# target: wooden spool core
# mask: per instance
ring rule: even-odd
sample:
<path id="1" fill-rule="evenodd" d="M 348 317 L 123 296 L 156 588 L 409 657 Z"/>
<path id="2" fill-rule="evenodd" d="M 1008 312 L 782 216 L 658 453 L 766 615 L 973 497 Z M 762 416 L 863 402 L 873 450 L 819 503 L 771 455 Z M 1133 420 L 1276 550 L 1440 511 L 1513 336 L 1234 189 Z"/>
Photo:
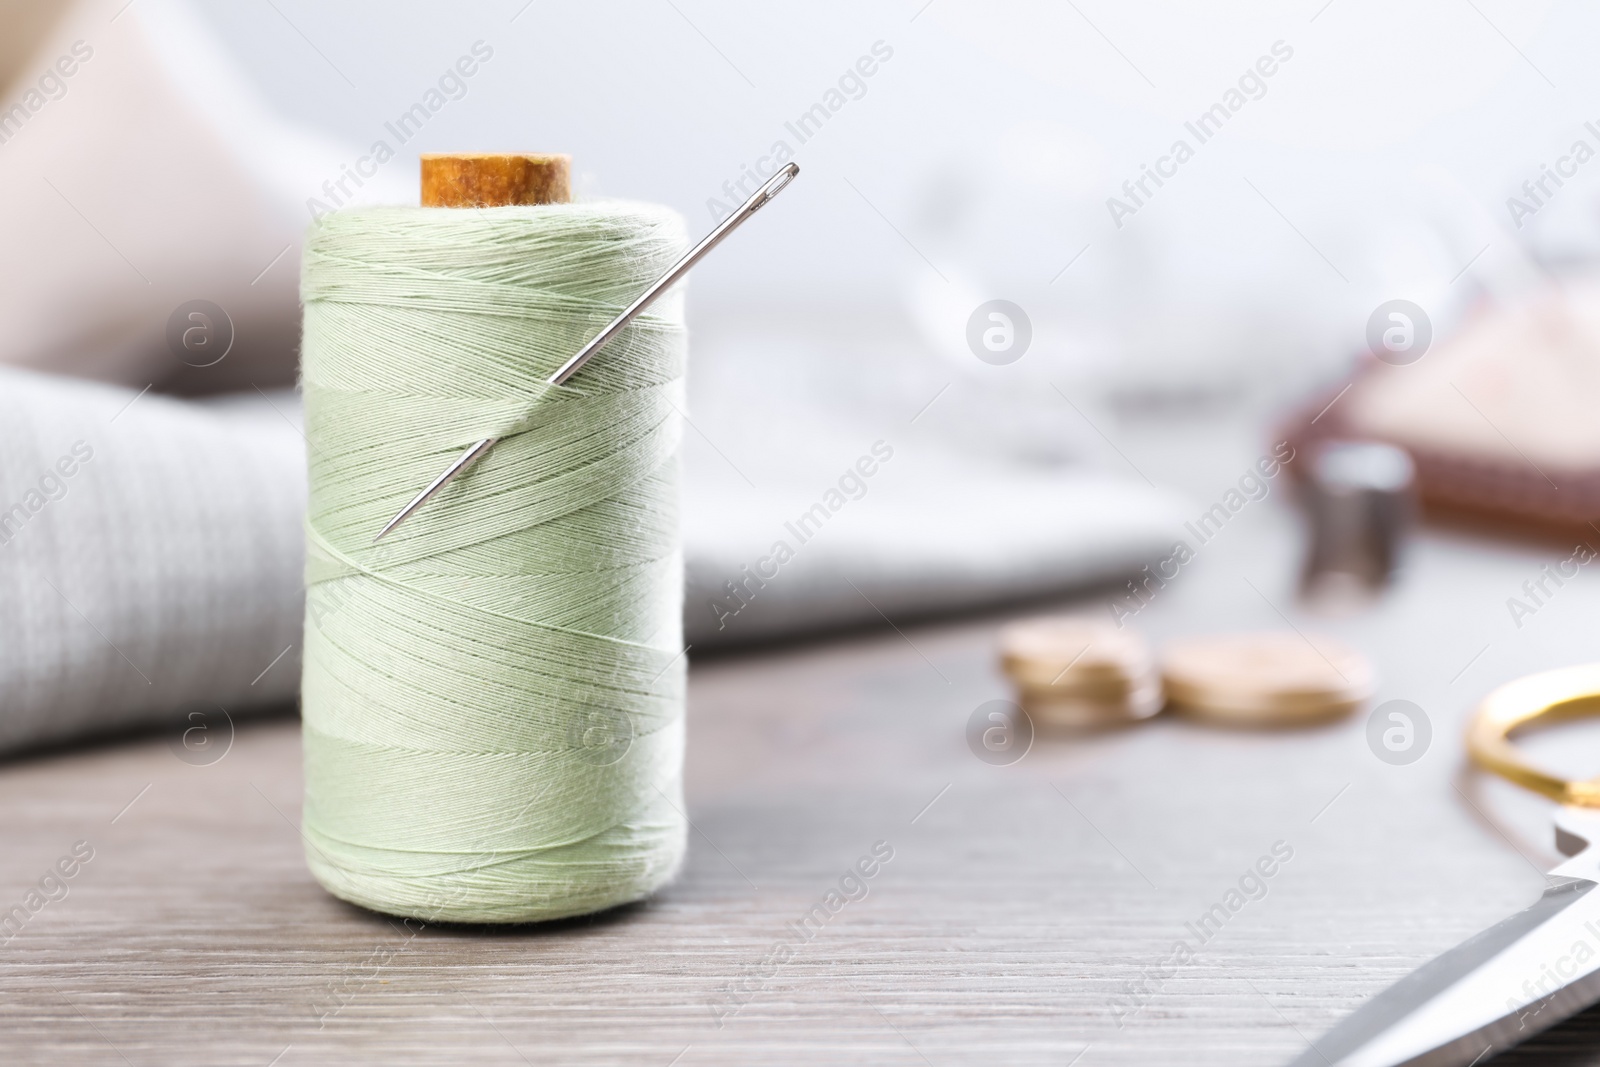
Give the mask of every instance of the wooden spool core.
<path id="1" fill-rule="evenodd" d="M 570 156 L 562 154 L 548 155 L 520 154 L 423 154 L 421 158 L 421 205 L 427 207 L 484 207 L 560 203 L 570 202 Z"/>

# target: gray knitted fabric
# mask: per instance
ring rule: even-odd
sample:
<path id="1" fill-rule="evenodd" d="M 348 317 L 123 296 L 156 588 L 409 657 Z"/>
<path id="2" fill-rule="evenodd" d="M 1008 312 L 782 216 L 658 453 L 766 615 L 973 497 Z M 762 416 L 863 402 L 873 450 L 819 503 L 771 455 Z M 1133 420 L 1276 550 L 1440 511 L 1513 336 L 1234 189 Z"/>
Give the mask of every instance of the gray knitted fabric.
<path id="1" fill-rule="evenodd" d="M 257 404 L 214 408 L 109 386 L 0 368 L 0 752 L 134 726 L 183 721 L 189 711 L 236 711 L 292 699 L 298 689 L 303 585 L 304 444 L 288 407 L 263 396 Z"/>
<path id="2" fill-rule="evenodd" d="M 0 753 L 157 722 L 188 726 L 193 712 L 229 713 L 293 699 L 299 685 L 306 446 L 299 430 L 300 408 L 293 394 L 255 394 L 201 403 L 0 368 Z M 1081 472 L 1048 476 L 960 468 L 946 455 L 907 447 L 873 477 L 864 499 L 844 503 L 815 536 L 795 536 L 793 520 L 827 498 L 839 471 L 762 494 L 690 478 L 686 502 L 687 636 L 697 649 L 917 615 L 1066 590 L 1135 570 L 1171 543 L 1185 509 L 1167 493 Z M 760 583 L 749 577 L 779 538 L 791 540 L 795 557 Z M 746 582 L 741 599 L 728 591 L 732 581 Z M 741 458 L 756 445 L 744 438 Z"/>

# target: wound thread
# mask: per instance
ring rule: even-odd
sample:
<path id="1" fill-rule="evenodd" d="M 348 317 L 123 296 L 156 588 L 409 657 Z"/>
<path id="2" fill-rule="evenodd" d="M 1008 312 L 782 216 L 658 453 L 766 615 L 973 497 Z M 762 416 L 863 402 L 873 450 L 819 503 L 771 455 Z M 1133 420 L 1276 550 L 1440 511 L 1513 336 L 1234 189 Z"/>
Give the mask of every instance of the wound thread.
<path id="1" fill-rule="evenodd" d="M 303 828 L 311 872 L 335 896 L 381 911 L 430 921 L 525 922 L 588 913 L 646 896 L 675 873 L 687 843 L 682 793 L 685 662 L 681 654 L 682 557 L 678 529 L 678 452 L 686 344 L 681 291 L 664 295 L 563 387 L 544 380 L 680 256 L 687 244 L 681 218 L 663 207 L 604 203 L 487 208 L 369 208 L 326 214 L 312 226 L 303 262 L 303 378 L 309 463 L 307 597 L 302 702 L 306 787 Z M 397 508 L 477 439 L 499 438 L 494 450 L 376 546 L 371 540 Z"/>

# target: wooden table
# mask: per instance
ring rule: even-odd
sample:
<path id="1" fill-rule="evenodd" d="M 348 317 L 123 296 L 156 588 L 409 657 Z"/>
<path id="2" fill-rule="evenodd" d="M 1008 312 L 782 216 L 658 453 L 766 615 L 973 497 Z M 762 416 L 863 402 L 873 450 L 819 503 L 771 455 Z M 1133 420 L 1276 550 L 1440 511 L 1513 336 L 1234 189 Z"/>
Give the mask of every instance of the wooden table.
<path id="1" fill-rule="evenodd" d="M 688 795 L 694 830 L 686 870 L 651 902 L 590 920 L 514 929 L 412 927 L 332 900 L 308 876 L 296 827 L 301 787 L 297 723 L 289 716 L 241 724 L 228 755 L 210 766 L 186 765 L 156 736 L 0 766 L 0 909 L 11 908 L 80 839 L 94 856 L 2 949 L 0 1039 L 5 1062 L 116 1064 L 526 1063 L 733 1064 L 1275 1064 L 1290 1058 L 1357 1004 L 1428 958 L 1535 898 L 1554 859 L 1544 804 L 1463 770 L 1460 726 L 1488 687 L 1530 670 L 1599 658 L 1600 577 L 1584 573 L 1516 628 L 1503 601 L 1565 551 L 1506 547 L 1433 532 L 1422 539 L 1396 592 L 1375 611 L 1338 621 L 1306 617 L 1290 595 L 1299 540 L 1280 492 L 1240 514 L 1136 620 L 1154 641 L 1205 630 L 1294 626 L 1343 636 L 1377 661 L 1381 699 L 1408 698 L 1428 712 L 1435 738 L 1419 763 L 1390 767 L 1367 750 L 1364 713 L 1335 726 L 1285 733 L 1224 732 L 1165 717 L 1136 729 L 1084 738 L 1041 737 L 1021 763 L 999 768 L 976 760 L 963 739 L 968 717 L 981 702 L 1008 695 L 992 656 L 995 618 L 918 625 L 698 661 L 691 672 Z M 1294 855 L 1188 962 L 1154 978 L 1176 939 L 1278 841 Z M 782 967 L 763 960 L 847 869 L 882 840 L 894 857 Z M 1582 1018 L 1498 1063 L 1597 1063 L 1600 1053 L 1551 1055 L 1554 1046 L 1600 1047 L 1600 1025 Z M 1220 465 L 1218 480 L 1191 483 L 1197 502 L 1213 500 L 1233 468 Z M 1105 591 L 1081 604 L 1103 612 Z"/>

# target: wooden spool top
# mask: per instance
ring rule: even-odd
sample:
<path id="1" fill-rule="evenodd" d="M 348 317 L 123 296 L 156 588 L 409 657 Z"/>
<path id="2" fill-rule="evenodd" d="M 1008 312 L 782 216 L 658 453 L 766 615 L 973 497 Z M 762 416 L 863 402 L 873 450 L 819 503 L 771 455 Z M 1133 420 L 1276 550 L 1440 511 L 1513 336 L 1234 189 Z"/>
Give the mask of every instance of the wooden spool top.
<path id="1" fill-rule="evenodd" d="M 421 159 L 421 205 L 427 207 L 486 207 L 570 202 L 570 156 L 563 154 L 422 154 Z"/>

